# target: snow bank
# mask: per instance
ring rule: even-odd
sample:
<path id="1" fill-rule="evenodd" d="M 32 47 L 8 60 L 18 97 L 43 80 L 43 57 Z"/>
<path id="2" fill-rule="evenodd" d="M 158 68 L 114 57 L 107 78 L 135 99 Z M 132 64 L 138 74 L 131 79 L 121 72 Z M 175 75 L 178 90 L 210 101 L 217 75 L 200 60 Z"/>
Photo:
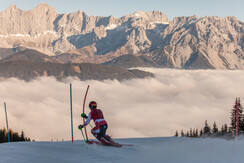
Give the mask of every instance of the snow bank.
<path id="1" fill-rule="evenodd" d="M 16 162 L 20 163 L 37 162 L 44 162 L 61 163 L 66 162 L 79 163 L 84 162 L 115 163 L 218 163 L 229 163 L 242 162 L 244 158 L 243 152 L 244 148 L 244 140 L 232 141 L 221 139 L 208 139 L 200 138 L 196 139 L 190 138 L 178 138 L 172 137 L 170 138 L 158 138 L 124 139 L 116 140 L 121 143 L 133 143 L 134 147 L 121 147 L 123 148 L 108 147 L 96 145 L 91 145 L 87 148 L 83 141 L 67 142 L 31 142 L 9 143 L 0 144 L 0 156 L 2 162 Z"/>

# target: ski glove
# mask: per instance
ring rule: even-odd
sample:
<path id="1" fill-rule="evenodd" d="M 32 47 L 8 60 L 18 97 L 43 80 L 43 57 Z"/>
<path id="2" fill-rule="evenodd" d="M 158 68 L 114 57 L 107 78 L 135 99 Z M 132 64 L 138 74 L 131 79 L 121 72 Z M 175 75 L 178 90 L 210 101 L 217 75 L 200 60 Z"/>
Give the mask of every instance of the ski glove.
<path id="1" fill-rule="evenodd" d="M 82 112 L 81 117 L 87 119 L 88 117 L 84 112 L 83 114 Z"/>
<path id="2" fill-rule="evenodd" d="M 79 125 L 78 128 L 79 129 L 81 130 L 84 126 L 83 125 Z"/>

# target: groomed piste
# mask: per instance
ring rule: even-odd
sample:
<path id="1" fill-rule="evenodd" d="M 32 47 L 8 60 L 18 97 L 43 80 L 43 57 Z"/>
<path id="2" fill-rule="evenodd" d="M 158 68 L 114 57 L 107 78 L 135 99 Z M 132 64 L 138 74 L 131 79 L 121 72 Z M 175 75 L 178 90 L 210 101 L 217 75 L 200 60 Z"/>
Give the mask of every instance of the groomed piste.
<path id="1" fill-rule="evenodd" d="M 144 138 L 122 139 L 116 139 L 117 142 L 122 143 L 129 143 L 134 145 L 134 146 L 118 148 L 98 145 L 89 145 L 87 150 L 85 141 L 79 140 L 73 142 L 69 141 L 57 142 L 29 142 L 5 143 L 0 145 L 0 152 L 1 162 L 16 162 L 20 163 L 33 162 L 44 162 L 61 163 L 66 162 L 79 163 L 83 162 L 116 163 L 186 163 L 230 163 L 243 162 L 244 158 L 243 152 L 244 148 L 244 139 L 240 138 L 235 140 L 229 140 L 213 138 L 199 138 L 169 137 L 162 137 L 160 138 Z"/>

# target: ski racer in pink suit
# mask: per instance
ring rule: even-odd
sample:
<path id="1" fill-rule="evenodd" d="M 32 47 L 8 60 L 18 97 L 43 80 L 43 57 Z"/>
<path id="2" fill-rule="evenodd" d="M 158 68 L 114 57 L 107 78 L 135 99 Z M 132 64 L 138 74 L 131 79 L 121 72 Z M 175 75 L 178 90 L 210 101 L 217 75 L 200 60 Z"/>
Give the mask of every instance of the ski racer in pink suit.
<path id="1" fill-rule="evenodd" d="M 82 117 L 86 119 L 86 121 L 83 125 L 79 125 L 78 128 L 81 129 L 86 126 L 90 123 L 91 119 L 94 121 L 95 125 L 95 126 L 91 131 L 91 132 L 94 136 L 97 139 L 103 143 L 113 143 L 113 141 L 107 134 L 106 136 L 106 131 L 108 127 L 107 123 L 104 118 L 102 111 L 99 109 L 97 109 L 97 103 L 95 101 L 91 101 L 89 104 L 89 107 L 91 110 L 88 116 L 85 114 L 81 114 Z"/>

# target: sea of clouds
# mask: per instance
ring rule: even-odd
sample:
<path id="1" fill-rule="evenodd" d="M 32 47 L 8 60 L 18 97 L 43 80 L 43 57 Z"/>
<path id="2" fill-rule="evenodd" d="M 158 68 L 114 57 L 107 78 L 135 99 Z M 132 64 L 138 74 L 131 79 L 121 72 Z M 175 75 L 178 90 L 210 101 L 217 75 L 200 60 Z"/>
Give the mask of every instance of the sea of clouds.
<path id="1" fill-rule="evenodd" d="M 106 120 L 109 126 L 107 133 L 115 138 L 142 137 L 152 137 L 173 136 L 178 129 L 179 133 L 182 128 L 185 131 L 191 128 L 202 128 L 206 119 L 211 127 L 215 120 L 219 128 L 225 123 L 230 124 L 230 112 L 234 104 L 236 97 L 244 98 L 244 71 L 198 70 L 184 70 L 162 69 L 142 69 L 155 73 L 155 78 L 138 79 L 128 80 L 120 82 L 116 80 L 96 81 L 91 80 L 87 81 L 81 81 L 76 78 L 67 78 L 64 82 L 60 82 L 51 77 L 44 77 L 28 82 L 12 78 L 0 81 L 0 128 L 6 127 L 4 107 L 2 103 L 6 102 L 7 106 L 9 125 L 10 128 L 18 132 L 24 131 L 26 136 L 37 141 L 44 141 L 71 140 L 70 99 L 70 83 L 72 83 L 73 93 L 74 139 L 82 139 L 82 135 L 76 127 L 83 122 L 80 117 L 85 93 L 88 85 L 90 85 L 86 103 L 86 114 L 89 110 L 87 106 L 90 100 L 97 100 L 98 106 L 103 112 Z M 90 127 L 87 126 L 89 137 L 92 137 L 90 133 Z"/>

